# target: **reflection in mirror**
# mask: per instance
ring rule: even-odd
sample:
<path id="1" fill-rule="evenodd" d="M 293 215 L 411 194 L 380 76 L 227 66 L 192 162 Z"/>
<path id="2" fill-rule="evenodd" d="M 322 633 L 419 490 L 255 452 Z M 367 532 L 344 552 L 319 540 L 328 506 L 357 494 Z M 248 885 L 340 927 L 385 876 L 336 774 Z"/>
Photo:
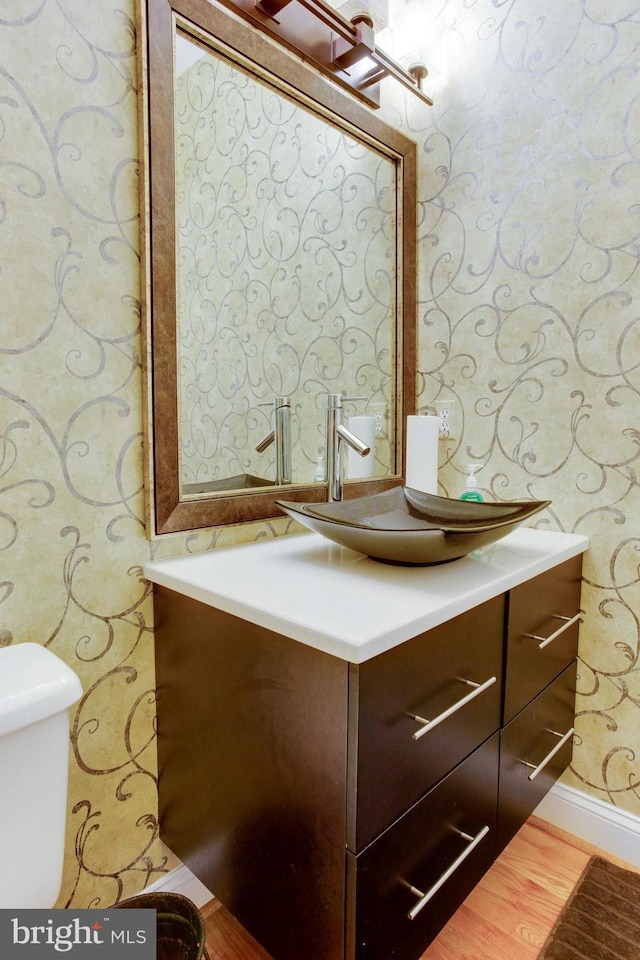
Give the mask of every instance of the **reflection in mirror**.
<path id="1" fill-rule="evenodd" d="M 344 406 L 346 424 L 374 450 L 366 460 L 348 458 L 345 497 L 397 485 L 403 476 L 403 424 L 415 405 L 416 144 L 254 28 L 239 20 L 213 0 L 141 0 L 147 165 L 145 169 L 146 304 L 150 413 L 147 425 L 149 525 L 152 533 L 167 533 L 282 515 L 276 501 L 284 488 L 289 499 L 327 500 L 324 470 L 325 396 L 357 397 Z"/>
<path id="2" fill-rule="evenodd" d="M 176 185 L 180 410 L 180 471 L 182 492 L 192 494 L 281 482 L 311 483 L 319 476 L 325 454 L 324 422 L 326 393 L 356 394 L 363 398 L 346 409 L 366 432 L 378 411 L 381 420 L 371 455 L 363 466 L 356 462 L 351 471 L 360 477 L 386 476 L 397 471 L 390 454 L 395 448 L 395 411 L 397 162 L 289 98 L 249 72 L 178 33 L 176 45 Z M 262 445 L 275 428 L 274 397 L 290 398 L 290 475 L 277 470 L 277 444 Z"/>

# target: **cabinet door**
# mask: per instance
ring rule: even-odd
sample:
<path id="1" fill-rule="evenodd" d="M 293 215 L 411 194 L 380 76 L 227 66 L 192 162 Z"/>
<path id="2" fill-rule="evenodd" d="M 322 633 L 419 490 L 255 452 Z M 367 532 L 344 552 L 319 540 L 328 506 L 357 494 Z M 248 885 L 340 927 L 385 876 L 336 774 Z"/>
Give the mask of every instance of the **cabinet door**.
<path id="1" fill-rule="evenodd" d="M 495 851 L 495 829 L 498 757 L 498 737 L 497 733 L 462 763 L 421 801 L 357 857 L 347 853 L 348 898 L 347 911 L 347 960 L 416 960 L 493 862 Z"/>
<path id="2" fill-rule="evenodd" d="M 344 960 L 345 834 L 348 666 L 338 659 L 163 588 L 155 589 L 160 819 L 162 838 L 270 954 L 283 960 Z"/>
<path id="3" fill-rule="evenodd" d="M 349 744 L 350 796 L 348 847 L 357 854 L 500 726 L 504 620 L 504 596 L 500 596 L 353 669 L 350 681 L 350 740 Z M 416 716 L 429 721 L 442 720 L 427 728 Z"/>
<path id="4" fill-rule="evenodd" d="M 500 853 L 571 761 L 573 731 L 576 672 L 575 661 L 525 709 L 505 727 L 501 734 L 500 767 L 500 782 L 497 853 Z"/>
<path id="5" fill-rule="evenodd" d="M 508 722 L 574 659 L 577 653 L 582 559 L 580 555 L 509 591 L 508 607 L 507 658 L 506 662 L 504 724 Z"/>

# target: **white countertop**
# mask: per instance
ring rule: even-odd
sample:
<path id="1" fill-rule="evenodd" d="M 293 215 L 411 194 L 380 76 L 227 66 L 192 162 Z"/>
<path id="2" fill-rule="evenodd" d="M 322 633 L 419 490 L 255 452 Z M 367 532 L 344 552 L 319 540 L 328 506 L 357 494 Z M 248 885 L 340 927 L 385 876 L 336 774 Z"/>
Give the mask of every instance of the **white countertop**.
<path id="1" fill-rule="evenodd" d="M 586 550 L 590 544 L 587 536 L 520 528 L 476 555 L 441 565 L 426 567 L 404 567 L 381 563 L 339 546 L 314 533 L 303 533 L 144 564 L 144 574 L 150 581 L 351 662 L 360 663 L 454 617 Z"/>

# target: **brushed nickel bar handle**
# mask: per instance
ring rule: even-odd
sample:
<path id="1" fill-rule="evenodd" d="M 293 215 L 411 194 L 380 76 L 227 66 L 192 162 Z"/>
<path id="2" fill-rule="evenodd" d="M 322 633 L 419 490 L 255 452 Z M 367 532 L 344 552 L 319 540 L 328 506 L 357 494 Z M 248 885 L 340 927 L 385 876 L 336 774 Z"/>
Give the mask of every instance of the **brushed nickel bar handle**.
<path id="1" fill-rule="evenodd" d="M 420 899 L 408 913 L 407 915 L 410 920 L 414 920 L 419 913 L 453 874 L 461 865 L 489 832 L 489 826 L 485 825 L 473 838 L 469 837 L 470 841 L 468 846 L 447 869 L 426 893 L 425 893 L 410 885 L 411 892 Z M 469 835 L 462 834 L 466 839 Z"/>
<path id="2" fill-rule="evenodd" d="M 576 623 L 582 619 L 582 613 L 580 612 L 571 618 L 559 616 L 557 618 L 564 621 L 563 625 L 548 637 L 546 638 L 537 635 L 529 634 L 525 634 L 526 637 L 539 641 L 538 648 L 542 649 L 552 642 L 563 633 Z"/>
<path id="3" fill-rule="evenodd" d="M 564 735 L 552 730 L 547 731 L 553 735 L 560 738 L 559 742 L 556 745 L 538 765 L 522 760 L 520 762 L 526 766 L 533 768 L 531 773 L 528 778 L 532 782 L 538 775 L 569 740 L 575 731 L 572 726 Z"/>
<path id="4" fill-rule="evenodd" d="M 471 692 L 435 718 L 431 720 L 426 719 L 416 715 L 411 715 L 414 720 L 423 725 L 421 729 L 415 732 L 411 737 L 416 741 L 440 723 L 448 718 L 494 684 L 497 680 L 496 676 L 493 676 L 481 684 L 477 684 L 473 681 L 467 680 L 463 680 L 464 683 L 475 688 Z"/>

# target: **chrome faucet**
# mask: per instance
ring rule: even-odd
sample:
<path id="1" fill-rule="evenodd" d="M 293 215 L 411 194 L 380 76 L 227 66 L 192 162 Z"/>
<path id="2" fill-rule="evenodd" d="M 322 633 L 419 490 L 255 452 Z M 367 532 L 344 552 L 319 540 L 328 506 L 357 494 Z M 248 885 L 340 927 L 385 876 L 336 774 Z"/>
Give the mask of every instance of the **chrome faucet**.
<path id="1" fill-rule="evenodd" d="M 260 406 L 272 406 L 274 413 L 274 427 L 270 432 L 256 447 L 256 452 L 261 453 L 268 448 L 270 444 L 275 442 L 276 450 L 276 469 L 275 484 L 288 484 L 292 482 L 291 424 L 291 402 L 289 396 L 276 396 L 273 401 L 266 403 L 261 403 Z"/>
<path id="2" fill-rule="evenodd" d="M 370 453 L 370 448 L 343 425 L 342 418 L 343 402 L 367 399 L 363 397 L 345 397 L 340 394 L 327 394 L 326 399 L 326 474 L 328 485 L 328 501 L 341 501 L 343 491 L 341 461 L 341 441 L 345 442 L 355 451 L 364 457 Z"/>

